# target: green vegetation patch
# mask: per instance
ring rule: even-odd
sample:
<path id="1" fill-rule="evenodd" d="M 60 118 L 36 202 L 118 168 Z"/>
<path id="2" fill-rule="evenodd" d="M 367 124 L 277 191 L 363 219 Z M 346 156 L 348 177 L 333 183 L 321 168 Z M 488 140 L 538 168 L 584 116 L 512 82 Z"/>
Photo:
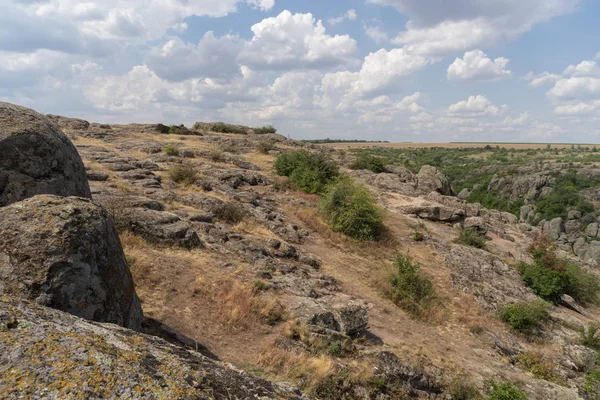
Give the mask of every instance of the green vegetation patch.
<path id="1" fill-rule="evenodd" d="M 502 308 L 499 314 L 500 319 L 504 322 L 508 323 L 513 329 L 526 335 L 529 335 L 533 334 L 535 330 L 541 328 L 545 322 L 550 319 L 549 308 L 549 304 L 540 300 L 539 300 L 528 303 L 519 303 L 508 305 Z"/>
<path id="2" fill-rule="evenodd" d="M 525 400 L 527 397 L 515 383 L 509 382 L 496 383 L 493 380 L 490 384 L 491 388 L 488 400 Z"/>
<path id="3" fill-rule="evenodd" d="M 369 170 L 375 173 L 381 173 L 385 172 L 385 163 L 383 159 L 379 157 L 371 155 L 366 154 L 362 154 L 358 156 L 355 162 L 352 166 L 352 169 L 357 170 Z"/>
<path id="4" fill-rule="evenodd" d="M 288 176 L 293 186 L 310 194 L 323 193 L 327 185 L 335 180 L 339 175 L 339 171 L 338 167 L 325 153 L 317 152 L 312 153 L 305 150 L 299 150 L 291 152 L 285 153 L 277 157 L 275 161 L 275 170 L 279 176 Z"/>
<path id="5" fill-rule="evenodd" d="M 374 198 L 363 185 L 354 183 L 349 177 L 342 177 L 329 186 L 320 203 L 320 207 L 325 220 L 329 225 L 333 231 L 341 232 L 350 237 L 361 240 L 379 240 L 382 236 L 384 232 L 384 227 L 383 223 L 384 215 L 383 211 L 378 207 Z"/>
<path id="6" fill-rule="evenodd" d="M 391 299 L 395 304 L 415 317 L 419 318 L 426 314 L 426 310 L 438 300 L 431 279 L 420 271 L 420 265 L 412 260 L 411 256 L 399 254 L 396 258 L 395 263 L 396 272 L 391 278 Z"/>

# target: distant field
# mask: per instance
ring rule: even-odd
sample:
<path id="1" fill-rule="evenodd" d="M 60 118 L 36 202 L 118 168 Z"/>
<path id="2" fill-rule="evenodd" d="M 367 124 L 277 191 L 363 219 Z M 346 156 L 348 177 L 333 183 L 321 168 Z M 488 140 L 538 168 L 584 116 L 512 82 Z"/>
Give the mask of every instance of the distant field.
<path id="1" fill-rule="evenodd" d="M 338 149 L 354 149 L 380 147 L 404 149 L 415 148 L 431 148 L 435 147 L 450 148 L 477 148 L 489 145 L 494 147 L 499 146 L 500 148 L 517 149 L 543 149 L 547 147 L 548 143 L 491 143 L 461 142 L 439 143 L 421 143 L 417 142 L 411 143 L 368 143 L 362 142 L 360 143 L 332 143 L 320 144 L 323 146 L 332 147 Z M 566 144 L 551 144 L 551 148 L 570 148 L 573 144 Z M 575 144 L 575 146 L 590 147 L 594 146 L 594 144 Z"/>

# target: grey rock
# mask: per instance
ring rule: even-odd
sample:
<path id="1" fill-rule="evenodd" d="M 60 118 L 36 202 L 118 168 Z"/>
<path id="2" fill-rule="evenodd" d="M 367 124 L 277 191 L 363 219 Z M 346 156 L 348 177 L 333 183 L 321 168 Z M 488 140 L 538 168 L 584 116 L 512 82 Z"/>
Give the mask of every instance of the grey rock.
<path id="1" fill-rule="evenodd" d="M 568 235 L 572 235 L 580 232 L 581 228 L 581 224 L 580 220 L 576 219 L 571 219 L 567 221 L 566 221 L 564 225 L 565 233 Z"/>
<path id="2" fill-rule="evenodd" d="M 361 332 L 368 327 L 368 312 L 365 306 L 353 301 L 346 303 L 346 304 L 335 306 L 333 312 L 339 328 L 339 331 L 349 335 Z"/>
<path id="3" fill-rule="evenodd" d="M 598 235 L 599 228 L 599 224 L 597 223 L 591 223 L 586 227 L 585 234 L 590 237 L 597 237 Z"/>
<path id="4" fill-rule="evenodd" d="M 563 348 L 565 354 L 568 358 L 572 364 L 573 369 L 579 372 L 585 372 L 589 371 L 595 366 L 596 360 L 597 355 L 595 350 L 581 345 L 573 344 L 565 344 Z"/>
<path id="5" fill-rule="evenodd" d="M 76 196 L 92 198 L 83 163 L 76 149 L 66 136 L 49 119 L 33 110 L 0 101 L 0 207 L 39 194 L 51 194 L 63 196 Z"/>
<path id="6" fill-rule="evenodd" d="M 482 217 L 470 217 L 466 218 L 463 224 L 464 229 L 472 229 L 481 233 L 486 233 L 487 231 L 485 221 Z"/>
<path id="7" fill-rule="evenodd" d="M 465 200 L 470 196 L 471 192 L 469 189 L 465 188 L 461 190 L 461 191 L 457 196 L 459 199 L 464 200 Z"/>
<path id="8" fill-rule="evenodd" d="M 416 188 L 418 193 L 425 195 L 434 191 L 444 195 L 451 196 L 455 195 L 454 191 L 453 191 L 447 178 L 433 166 L 424 165 L 416 176 L 417 186 Z"/>
<path id="9" fill-rule="evenodd" d="M 59 309 L 87 319 L 103 322 L 109 322 L 135 329 L 139 329 L 142 319 L 142 312 L 132 279 L 113 221 L 104 209 L 83 198 L 40 195 L 0 209 L 0 292 L 7 293 L 34 300 L 40 304 Z"/>
<path id="10" fill-rule="evenodd" d="M 222 400 L 235 399 L 266 399 L 300 400 L 309 398 L 296 389 L 286 385 L 274 384 L 237 369 L 232 365 L 212 360 L 192 350 L 171 344 L 158 337 L 139 333 L 110 324 L 92 323 L 62 312 L 34 304 L 23 300 L 11 299 L 0 302 L 0 314 L 5 314 L 16 321 L 10 329 L 0 321 L 0 368 L 10 370 L 10 374 L 0 374 L 0 385 L 3 389 L 2 396 L 6 400 L 27 399 L 208 399 Z"/>
<path id="11" fill-rule="evenodd" d="M 546 236 L 555 241 L 559 239 L 560 235 L 563 232 L 562 219 L 563 218 L 557 217 L 548 222 L 545 223 L 543 227 L 543 232 Z"/>
<path id="12" fill-rule="evenodd" d="M 89 169 L 86 173 L 87 179 L 90 181 L 99 181 L 104 182 L 102 181 L 107 181 L 109 177 L 106 173 L 98 171 L 90 170 Z"/>
<path id="13" fill-rule="evenodd" d="M 520 210 L 520 221 L 526 222 L 530 220 L 530 216 L 532 212 L 536 209 L 535 205 L 531 204 L 527 204 L 527 205 L 522 206 Z"/>
<path id="14" fill-rule="evenodd" d="M 582 216 L 580 211 L 576 210 L 573 210 L 568 212 L 568 219 L 571 220 L 581 219 Z"/>

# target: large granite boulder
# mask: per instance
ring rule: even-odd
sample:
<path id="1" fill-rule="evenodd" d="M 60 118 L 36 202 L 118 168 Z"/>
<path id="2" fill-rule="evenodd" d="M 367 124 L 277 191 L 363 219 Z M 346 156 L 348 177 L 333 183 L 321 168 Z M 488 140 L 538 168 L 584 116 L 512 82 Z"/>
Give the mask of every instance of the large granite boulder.
<path id="1" fill-rule="evenodd" d="M 455 194 L 446 176 L 441 173 L 435 167 L 424 165 L 416 176 L 418 194 L 426 195 L 432 192 L 437 192 L 443 195 L 454 196 Z"/>
<path id="2" fill-rule="evenodd" d="M 0 295 L 5 294 L 31 299 L 40 304 L 62 310 L 84 318 L 101 322 L 108 322 L 134 329 L 140 328 L 143 316 L 132 278 L 112 218 L 104 209 L 83 198 L 41 195 L 0 208 Z"/>
<path id="3" fill-rule="evenodd" d="M 29 301 L 0 296 L 0 384 L 3 399 L 213 399 L 217 400 L 236 399 L 266 399 L 299 400 L 309 398 L 296 389 L 274 384 L 235 369 L 232 365 L 211 360 L 197 352 L 171 344 L 157 337 L 143 334 L 109 324 L 92 323 L 62 312 L 37 305 Z"/>
<path id="4" fill-rule="evenodd" d="M 0 102 L 0 207 L 13 203 L 38 194 L 53 194 L 63 196 L 76 196 L 92 198 L 83 163 L 76 149 L 66 136 L 46 117 L 30 109 L 7 103 Z"/>

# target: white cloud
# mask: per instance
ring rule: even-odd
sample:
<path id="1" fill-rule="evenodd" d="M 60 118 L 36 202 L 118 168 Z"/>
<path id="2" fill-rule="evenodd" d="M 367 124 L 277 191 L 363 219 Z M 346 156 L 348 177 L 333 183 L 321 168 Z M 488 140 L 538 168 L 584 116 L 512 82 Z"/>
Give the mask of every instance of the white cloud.
<path id="1" fill-rule="evenodd" d="M 555 109 L 556 115 L 565 116 L 588 115 L 593 114 L 600 112 L 600 99 L 595 101 L 587 102 L 581 102 L 573 104 L 569 104 L 558 106 Z"/>
<path id="2" fill-rule="evenodd" d="M 538 87 L 550 84 L 556 83 L 561 77 L 560 75 L 552 74 L 546 71 L 542 73 L 535 75 L 530 71 L 523 79 L 530 80 L 529 87 Z"/>
<path id="3" fill-rule="evenodd" d="M 535 25 L 557 16 L 572 12 L 581 0 L 493 0 L 489 1 L 471 0 L 460 0 L 456 1 L 438 0 L 425 1 L 419 0 L 368 0 L 372 3 L 393 6 L 399 11 L 408 15 L 410 19 L 406 26 L 406 30 L 393 39 L 393 43 L 405 45 L 409 51 L 425 55 L 445 55 L 489 46 L 511 40 L 528 31 Z"/>
<path id="4" fill-rule="evenodd" d="M 526 112 L 519 114 L 519 117 L 515 118 L 509 116 L 504 119 L 503 124 L 509 126 L 513 127 L 516 126 L 522 126 L 526 124 L 529 120 L 529 114 Z"/>
<path id="5" fill-rule="evenodd" d="M 333 26 L 337 25 L 347 20 L 349 21 L 353 21 L 357 19 L 357 15 L 355 10 L 351 9 L 346 12 L 338 17 L 328 19 L 328 23 Z"/>
<path id="6" fill-rule="evenodd" d="M 347 35 L 328 35 L 321 21 L 314 18 L 312 14 L 293 14 L 286 10 L 275 17 L 265 19 L 251 27 L 254 36 L 239 57 L 239 62 L 256 69 L 268 69 L 281 70 L 301 68 L 324 68 L 337 66 L 354 62 L 358 53 L 356 41 Z"/>
<path id="7" fill-rule="evenodd" d="M 595 61 L 591 61 L 585 60 L 587 61 L 583 61 L 577 65 L 571 65 L 567 67 L 563 73 L 563 75 L 578 77 L 600 77 L 600 68 Z"/>
<path id="8" fill-rule="evenodd" d="M 506 69 L 509 60 L 501 57 L 491 60 L 482 50 L 476 50 L 465 53 L 463 58 L 456 58 L 454 62 L 448 67 L 447 74 L 448 80 L 459 81 L 494 81 L 511 77 L 511 71 Z"/>
<path id="9" fill-rule="evenodd" d="M 146 57 L 146 63 L 159 77 L 173 81 L 180 81 L 198 77 L 208 77 L 227 78 L 240 72 L 240 67 L 237 62 L 237 56 L 245 45 L 237 36 L 227 35 L 217 38 L 212 31 L 207 31 L 197 45 L 184 42 L 176 37 L 170 39 L 161 46 L 150 49 Z"/>
<path id="10" fill-rule="evenodd" d="M 370 26 L 366 25 L 363 27 L 366 35 L 368 37 L 378 44 L 389 41 L 389 37 L 387 33 L 379 26 Z"/>
<path id="11" fill-rule="evenodd" d="M 492 104 L 492 102 L 484 96 L 480 95 L 475 96 L 471 96 L 466 100 L 460 101 L 448 107 L 448 114 L 452 116 L 465 117 L 492 116 L 496 116 L 502 113 L 506 108 L 506 106 L 499 107 Z"/>
<path id="12" fill-rule="evenodd" d="M 561 100 L 565 100 L 600 97 L 600 78 L 588 77 L 572 77 L 570 78 L 565 78 L 558 80 L 553 88 L 547 92 L 548 97 Z"/>

